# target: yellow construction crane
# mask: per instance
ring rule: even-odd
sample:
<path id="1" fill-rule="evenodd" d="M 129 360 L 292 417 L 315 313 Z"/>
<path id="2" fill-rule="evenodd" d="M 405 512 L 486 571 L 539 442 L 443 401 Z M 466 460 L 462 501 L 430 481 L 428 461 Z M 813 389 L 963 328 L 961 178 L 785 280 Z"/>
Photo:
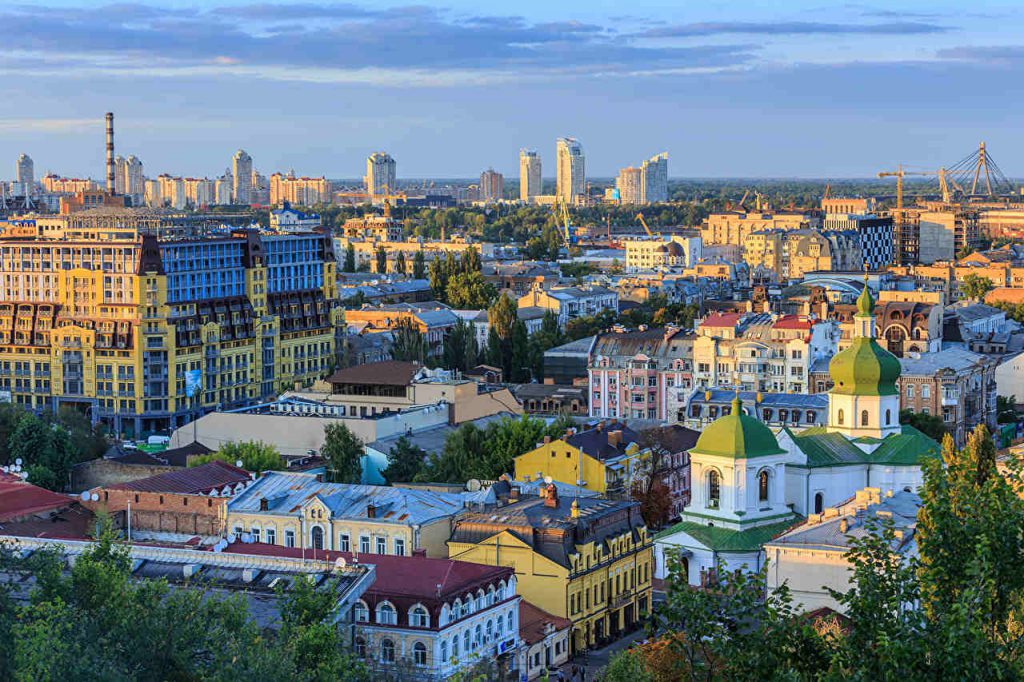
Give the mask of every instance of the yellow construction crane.
<path id="1" fill-rule="evenodd" d="M 739 208 L 744 211 L 746 210 L 744 205 L 750 193 L 748 188 L 741 199 L 738 203 Z"/>
<path id="2" fill-rule="evenodd" d="M 901 212 L 903 208 L 903 177 L 908 175 L 919 176 L 938 176 L 943 203 L 951 203 L 952 199 L 951 187 L 960 193 L 964 193 L 962 187 L 951 177 L 945 168 L 941 168 L 937 171 L 906 171 L 900 163 L 895 171 L 878 172 L 878 178 L 895 177 L 897 182 L 897 200 L 896 209 Z"/>
<path id="3" fill-rule="evenodd" d="M 831 194 L 831 187 L 830 183 L 827 183 L 824 191 L 823 200 L 827 200 L 830 198 Z"/>
<path id="4" fill-rule="evenodd" d="M 655 236 L 647 224 L 644 217 L 643 213 L 638 213 L 636 217 L 644 228 L 648 236 L 653 237 Z"/>

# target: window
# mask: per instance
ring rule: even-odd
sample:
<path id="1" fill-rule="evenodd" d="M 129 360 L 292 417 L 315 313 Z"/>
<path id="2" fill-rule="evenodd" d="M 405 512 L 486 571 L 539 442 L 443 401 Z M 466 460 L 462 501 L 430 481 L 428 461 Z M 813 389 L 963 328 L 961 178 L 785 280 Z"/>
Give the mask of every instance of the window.
<path id="1" fill-rule="evenodd" d="M 418 605 L 410 609 L 409 618 L 409 624 L 414 627 L 429 627 L 429 615 L 425 607 Z"/>
<path id="2" fill-rule="evenodd" d="M 819 514 L 823 513 L 823 493 L 819 492 L 815 494 L 814 501 L 814 513 Z"/>
<path id="3" fill-rule="evenodd" d="M 914 387 L 914 385 L 907 385 L 906 388 L 906 397 L 909 398 L 913 398 L 915 394 Z"/>
<path id="4" fill-rule="evenodd" d="M 720 499 L 720 476 L 716 469 L 708 472 L 708 502 L 707 506 L 710 508 L 718 508 Z"/>
<path id="5" fill-rule="evenodd" d="M 285 530 L 285 547 L 295 547 L 295 534 L 294 530 Z"/>
<path id="6" fill-rule="evenodd" d="M 416 642 L 413 647 L 414 661 L 415 665 L 426 665 L 427 659 L 427 650 L 425 645 L 421 642 Z"/>
<path id="7" fill-rule="evenodd" d="M 393 542 L 394 546 L 394 554 L 397 556 L 405 556 L 405 540 L 401 538 L 395 538 Z"/>
<path id="8" fill-rule="evenodd" d="M 477 624 L 474 630 L 473 645 L 473 650 L 477 649 L 482 643 L 482 626 L 479 624 Z"/>
<path id="9" fill-rule="evenodd" d="M 769 499 L 769 472 L 763 469 L 758 475 L 758 498 L 760 502 L 768 503 Z"/>
<path id="10" fill-rule="evenodd" d="M 442 640 L 440 647 L 440 653 L 442 662 L 447 662 L 449 659 L 449 645 L 447 640 Z"/>
<path id="11" fill-rule="evenodd" d="M 510 610 L 507 615 L 507 628 L 510 632 L 514 632 L 513 625 L 513 614 Z"/>
<path id="12" fill-rule="evenodd" d="M 270 545 L 276 544 L 276 529 L 272 528 L 265 529 L 266 539 L 267 544 L 272 544 Z"/>
<path id="13" fill-rule="evenodd" d="M 930 399 L 930 386 L 926 385 L 921 385 L 921 397 L 924 399 Z"/>
<path id="14" fill-rule="evenodd" d="M 359 600 L 354 606 L 354 618 L 356 622 L 369 622 L 369 614 L 368 609 L 365 603 Z"/>
<path id="15" fill-rule="evenodd" d="M 387 539 L 383 537 L 376 537 L 376 554 L 387 554 Z"/>
<path id="16" fill-rule="evenodd" d="M 397 624 L 397 613 L 394 607 L 389 602 L 384 602 L 377 606 L 376 613 L 376 622 L 379 624 L 386 624 L 393 625 Z"/>
<path id="17" fill-rule="evenodd" d="M 844 412 L 841 408 L 837 412 L 837 422 L 840 426 L 844 424 Z"/>
<path id="18" fill-rule="evenodd" d="M 891 411 L 890 409 L 886 409 L 885 416 L 885 423 L 887 426 L 891 424 Z"/>
<path id="19" fill-rule="evenodd" d="M 339 551 L 344 552 L 350 552 L 350 538 L 348 534 L 340 534 L 339 537 Z"/>
<path id="20" fill-rule="evenodd" d="M 370 553 L 370 540 L 368 536 L 360 536 L 360 544 L 359 551 L 362 553 Z"/>
<path id="21" fill-rule="evenodd" d="M 470 632 L 467 628 L 467 630 L 463 632 L 463 651 L 467 653 L 471 651 L 470 636 Z"/>
<path id="22" fill-rule="evenodd" d="M 254 543 L 259 543 L 261 539 L 261 531 L 259 527 L 255 527 L 250 529 L 250 534 L 252 537 Z"/>
<path id="23" fill-rule="evenodd" d="M 485 633 L 485 642 L 490 642 L 493 637 L 493 623 L 491 619 L 486 622 Z"/>
<path id="24" fill-rule="evenodd" d="M 365 658 L 366 652 L 366 644 L 365 640 L 361 637 L 356 637 L 355 642 L 355 652 L 357 656 L 361 658 Z"/>
<path id="25" fill-rule="evenodd" d="M 311 543 L 314 550 L 324 550 L 324 530 L 319 526 L 314 526 L 311 530 Z"/>
<path id="26" fill-rule="evenodd" d="M 862 410 L 861 415 L 861 426 L 868 426 L 869 418 L 867 410 Z"/>
<path id="27" fill-rule="evenodd" d="M 381 643 L 381 662 L 394 662 L 395 658 L 395 646 L 393 641 L 389 639 L 383 639 Z"/>

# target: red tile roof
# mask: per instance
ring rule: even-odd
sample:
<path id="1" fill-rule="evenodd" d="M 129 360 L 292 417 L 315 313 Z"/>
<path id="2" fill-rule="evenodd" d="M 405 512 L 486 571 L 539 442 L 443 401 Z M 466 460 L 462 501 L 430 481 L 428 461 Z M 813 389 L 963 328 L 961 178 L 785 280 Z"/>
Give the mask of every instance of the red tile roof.
<path id="1" fill-rule="evenodd" d="M 328 377 L 326 381 L 331 384 L 367 384 L 374 385 L 407 386 L 412 383 L 413 378 L 422 367 L 418 362 L 398 361 L 384 361 L 359 365 L 338 370 Z"/>
<path id="2" fill-rule="evenodd" d="M 702 327 L 732 327 L 736 326 L 742 317 L 744 313 L 713 313 L 706 318 L 701 324 Z"/>
<path id="3" fill-rule="evenodd" d="M 229 485 L 233 486 L 251 480 L 249 472 L 233 465 L 219 461 L 213 461 L 202 465 L 109 486 L 109 490 L 126 490 L 175 494 L 200 494 Z"/>
<path id="4" fill-rule="evenodd" d="M 558 630 L 568 629 L 572 624 L 570 620 L 552 615 L 528 602 L 521 599 L 519 606 L 519 631 L 521 639 L 530 644 L 541 641 L 545 636 L 545 624 L 550 623 Z"/>
<path id="5" fill-rule="evenodd" d="M 440 599 L 454 598 L 487 583 L 509 578 L 513 573 L 512 568 L 471 563 L 444 558 L 366 554 L 359 554 L 359 563 L 374 565 L 376 569 L 376 580 L 367 593 L 385 595 L 390 598 L 407 597 L 426 602 L 438 600 L 438 587 L 440 584 Z M 236 543 L 228 546 L 225 552 L 265 556 L 304 557 L 334 561 L 341 556 L 349 562 L 353 561 L 353 553 L 321 550 L 315 552 L 307 548 L 304 553 L 301 548 L 255 543 L 250 544 Z"/>
<path id="6" fill-rule="evenodd" d="M 810 330 L 818 322 L 796 315 L 787 315 L 779 318 L 773 325 L 774 329 Z"/>
<path id="7" fill-rule="evenodd" d="M 66 507 L 73 503 L 72 497 L 52 492 L 22 481 L 2 481 L 0 485 L 0 523 L 23 518 L 36 514 Z"/>

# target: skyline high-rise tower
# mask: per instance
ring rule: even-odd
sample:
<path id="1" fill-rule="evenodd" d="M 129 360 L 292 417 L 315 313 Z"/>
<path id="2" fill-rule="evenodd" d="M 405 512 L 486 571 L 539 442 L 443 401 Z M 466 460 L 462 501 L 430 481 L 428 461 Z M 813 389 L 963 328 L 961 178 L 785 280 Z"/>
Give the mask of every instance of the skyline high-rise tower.
<path id="1" fill-rule="evenodd" d="M 574 203 L 586 192 L 585 165 L 585 158 L 581 144 L 574 138 L 564 137 L 558 139 L 556 145 L 556 195 L 562 200 L 568 203 Z"/>
<path id="2" fill-rule="evenodd" d="M 248 204 L 252 203 L 252 192 L 253 188 L 252 177 L 252 172 L 253 168 L 252 159 L 244 150 L 239 149 L 234 155 L 232 163 L 233 191 L 233 202 L 236 204 Z"/>
<path id="3" fill-rule="evenodd" d="M 388 194 L 397 191 L 397 179 L 396 162 L 387 152 L 376 152 L 367 157 L 365 182 L 367 193 L 373 196 Z"/>
<path id="4" fill-rule="evenodd" d="M 529 202 L 534 197 L 541 195 L 543 191 L 542 168 L 541 158 L 535 150 L 524 149 L 520 151 L 520 199 L 525 202 Z"/>

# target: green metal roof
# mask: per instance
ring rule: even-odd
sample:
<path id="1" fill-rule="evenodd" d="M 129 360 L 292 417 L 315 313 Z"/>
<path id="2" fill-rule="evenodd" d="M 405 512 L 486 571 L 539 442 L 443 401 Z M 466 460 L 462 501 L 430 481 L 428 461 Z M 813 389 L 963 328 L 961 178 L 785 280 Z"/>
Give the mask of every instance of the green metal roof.
<path id="1" fill-rule="evenodd" d="M 902 425 L 900 433 L 891 435 L 881 440 L 862 438 L 851 440 L 838 433 L 829 433 L 824 427 L 810 427 L 797 434 L 786 429 L 796 445 L 807 457 L 807 468 L 875 463 L 908 466 L 919 464 L 928 459 L 941 456 L 941 449 L 938 443 L 912 426 Z M 878 447 L 868 454 L 856 446 L 856 442 L 879 443 Z"/>
<path id="2" fill-rule="evenodd" d="M 718 419 L 704 429 L 691 453 L 721 456 L 739 459 L 748 459 L 784 453 L 770 429 L 759 420 L 744 413 L 742 409 L 742 402 L 738 396 L 733 400 L 731 413 Z"/>
<path id="3" fill-rule="evenodd" d="M 681 522 L 655 535 L 655 540 L 680 532 L 685 532 L 703 545 L 715 551 L 724 552 L 734 552 L 755 551 L 777 536 L 804 519 L 795 513 L 791 519 L 778 523 L 756 527 L 740 531 L 732 530 L 725 528 L 708 526 L 688 521 Z"/>
<path id="4" fill-rule="evenodd" d="M 901 373 L 901 367 L 898 359 L 888 351 L 882 348 L 873 338 L 857 337 L 848 348 L 835 355 L 829 365 L 829 374 L 834 383 L 832 394 L 865 396 L 872 395 L 897 395 L 896 383 Z"/>

